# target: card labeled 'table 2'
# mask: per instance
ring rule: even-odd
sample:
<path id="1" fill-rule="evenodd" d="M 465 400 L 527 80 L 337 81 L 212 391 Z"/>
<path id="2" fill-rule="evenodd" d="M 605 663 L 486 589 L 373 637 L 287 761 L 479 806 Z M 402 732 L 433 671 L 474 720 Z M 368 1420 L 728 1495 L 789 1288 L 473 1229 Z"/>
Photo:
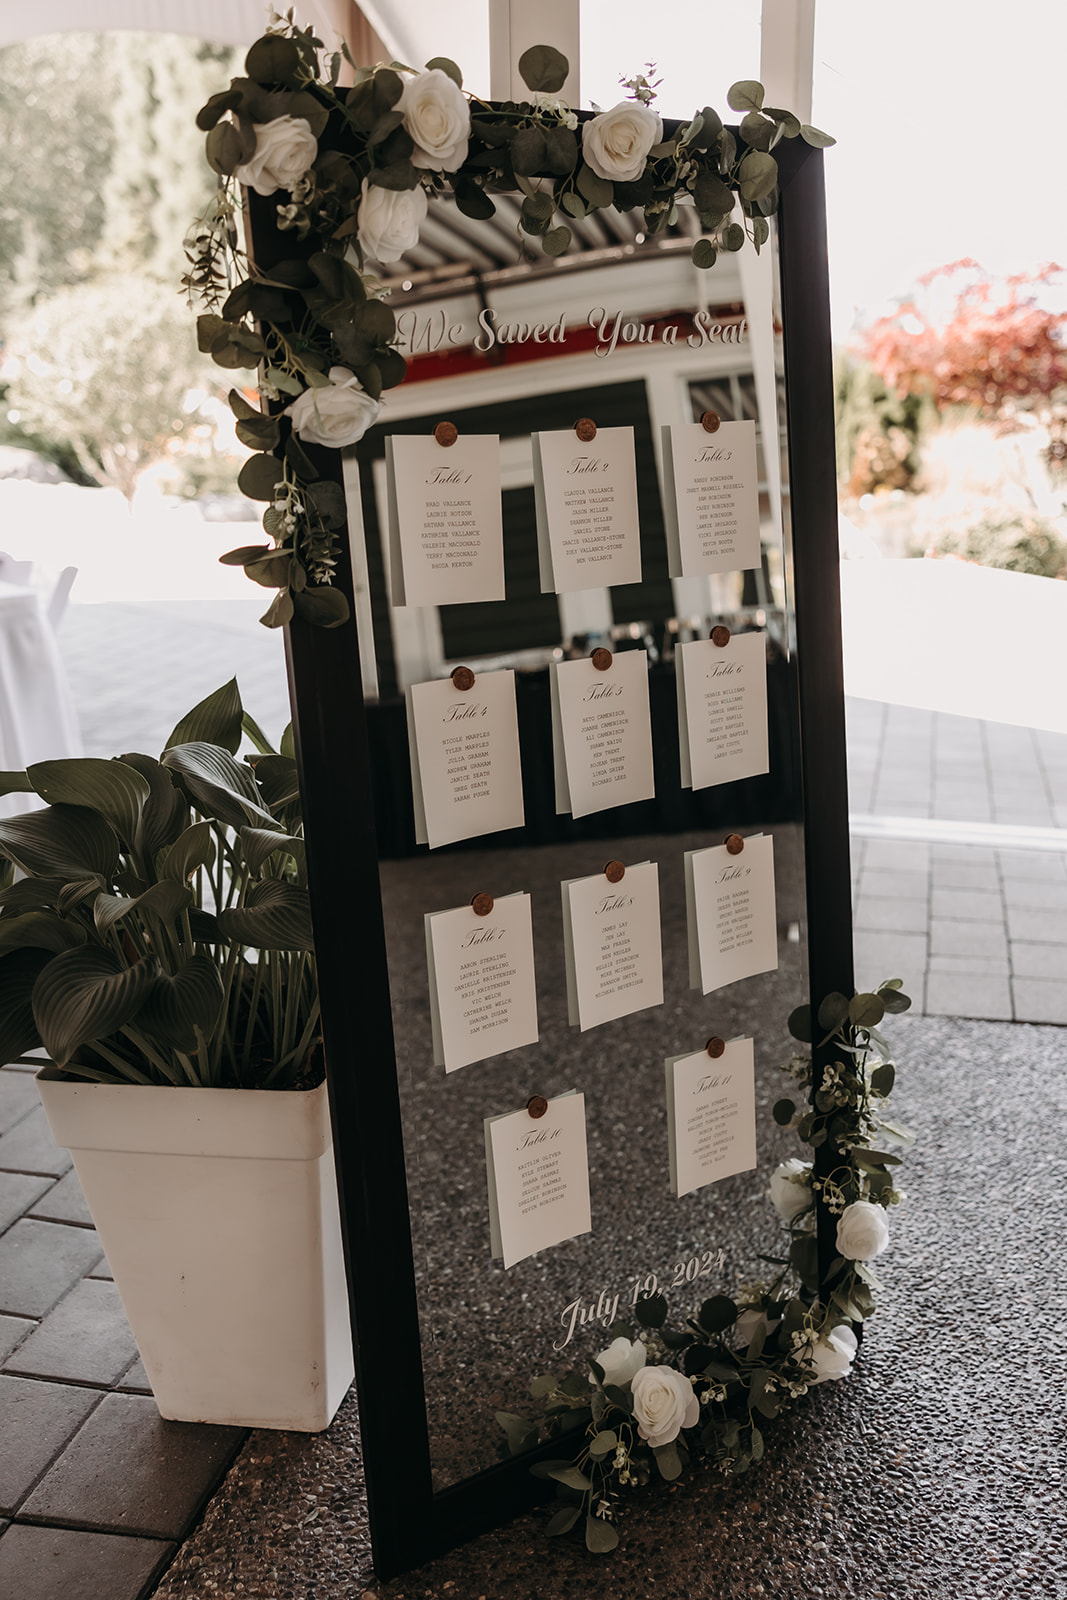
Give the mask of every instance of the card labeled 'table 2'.
<path id="1" fill-rule="evenodd" d="M 551 668 L 552 719 L 557 812 L 571 812 L 576 818 L 619 805 L 654 798 L 654 783 L 647 658 L 646 651 L 616 652 L 607 670 L 598 670 L 590 659 L 562 663 Z"/>
<path id="2" fill-rule="evenodd" d="M 592 1230 L 584 1095 L 571 1091 L 549 1100 L 544 1115 L 534 1118 L 524 1109 L 485 1120 L 485 1130 L 492 1257 L 502 1258 L 505 1269 L 542 1250 Z"/>
<path id="3" fill-rule="evenodd" d="M 518 893 L 495 899 L 490 912 L 480 916 L 470 905 L 425 915 L 425 922 L 435 1063 L 450 1072 L 497 1054 L 537 1042 L 538 1030 L 530 895 Z"/>
<path id="4" fill-rule="evenodd" d="M 541 585 L 542 593 L 563 593 L 642 581 L 633 427 L 612 427 L 598 430 L 593 441 L 583 444 L 573 429 L 532 434 Z"/>
<path id="5" fill-rule="evenodd" d="M 499 437 L 461 434 L 454 446 L 443 448 L 433 436 L 397 435 L 386 438 L 391 598 L 395 606 L 415 606 L 503 600 L 505 595 Z"/>
<path id="6" fill-rule="evenodd" d="M 506 671 L 478 674 L 470 690 L 460 691 L 450 678 L 410 685 L 407 692 L 407 715 L 417 842 L 435 848 L 458 840 L 524 825 L 524 814 L 514 672 Z"/>

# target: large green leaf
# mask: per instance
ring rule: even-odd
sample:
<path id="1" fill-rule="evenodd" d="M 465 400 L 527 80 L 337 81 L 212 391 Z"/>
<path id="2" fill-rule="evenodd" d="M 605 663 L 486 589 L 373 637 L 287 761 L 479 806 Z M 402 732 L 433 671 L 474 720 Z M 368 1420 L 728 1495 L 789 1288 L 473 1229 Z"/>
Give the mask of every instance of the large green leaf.
<path id="1" fill-rule="evenodd" d="M 173 924 L 180 913 L 192 905 L 191 891 L 182 883 L 165 879 L 152 885 L 142 894 L 134 898 L 122 897 L 104 893 L 98 895 L 93 905 L 94 923 L 102 936 L 136 910 L 141 918 L 148 914 L 167 924 Z"/>
<path id="2" fill-rule="evenodd" d="M 193 1052 L 198 1046 L 197 1029 L 208 1038 L 216 1028 L 224 997 L 222 981 L 215 963 L 206 954 L 193 955 L 177 975 L 159 974 L 137 1014 L 137 1028 L 183 1052 Z"/>
<path id="3" fill-rule="evenodd" d="M 235 755 L 241 741 L 243 712 L 236 676 L 200 702 L 176 725 L 166 742 L 165 749 L 184 744 L 203 743 L 218 745 Z"/>
<path id="4" fill-rule="evenodd" d="M 153 862 L 160 851 L 173 843 L 188 822 L 189 812 L 188 804 L 168 772 L 153 758 L 139 753 L 128 753 L 116 758 L 141 774 L 149 784 L 150 794 L 142 813 L 139 834 L 135 848 L 148 864 Z"/>
<path id="5" fill-rule="evenodd" d="M 0 891 L 0 906 L 4 914 L 14 916 L 26 911 L 44 909 L 54 909 L 67 880 L 60 877 L 30 877 L 21 879 Z"/>
<path id="6" fill-rule="evenodd" d="M 612 1523 L 592 1515 L 587 1515 L 585 1539 L 587 1549 L 592 1553 L 608 1553 L 618 1545 L 619 1537 L 616 1529 Z"/>
<path id="7" fill-rule="evenodd" d="M 36 791 L 47 803 L 87 807 L 105 819 L 123 842 L 132 847 L 137 836 L 142 812 L 151 792 L 148 781 L 136 770 L 123 762 L 89 757 L 33 763 L 27 770 Z"/>
<path id="8" fill-rule="evenodd" d="M 11 1062 L 28 1051 L 40 1047 L 41 1039 L 32 1011 L 32 991 L 38 977 L 51 958 L 47 952 L 39 949 L 22 949 L 13 951 L 0 961 L 0 1062 Z"/>
<path id="9" fill-rule="evenodd" d="M 272 812 L 299 799 L 300 795 L 296 762 L 292 757 L 281 755 L 271 755 L 253 761 L 253 768 L 263 801 Z"/>
<path id="10" fill-rule="evenodd" d="M 160 869 L 163 878 L 183 884 L 188 883 L 199 869 L 213 864 L 216 852 L 215 838 L 211 825 L 203 820 L 190 825 L 175 842 L 167 854 Z"/>
<path id="11" fill-rule="evenodd" d="M 244 828 L 240 830 L 239 839 L 241 853 L 251 873 L 257 876 L 265 861 L 276 851 L 283 850 L 297 862 L 299 868 L 303 870 L 305 862 L 305 847 L 303 839 L 263 829 Z"/>
<path id="12" fill-rule="evenodd" d="M 307 891 L 293 884 L 279 880 L 268 879 L 251 885 L 244 907 L 230 909 L 220 913 L 217 920 L 220 932 L 227 940 L 258 949 L 291 950 L 310 950 L 313 946 L 310 907 Z"/>
<path id="13" fill-rule="evenodd" d="M 249 766 L 236 762 L 228 750 L 210 743 L 194 742 L 170 748 L 163 755 L 163 764 L 177 774 L 197 809 L 206 815 L 236 828 L 249 824 L 274 825 L 272 816 L 263 808 L 253 774 Z"/>
<path id="14" fill-rule="evenodd" d="M 23 771 L 0 772 L 0 796 L 16 793 L 34 793 L 34 786 L 27 773 Z"/>
<path id="15" fill-rule="evenodd" d="M 33 1014 L 44 1046 L 60 1067 L 66 1063 L 81 1044 L 109 1037 L 135 1017 L 153 985 L 158 971 L 154 959 L 143 960 L 128 969 L 111 952 L 97 947 L 88 947 L 60 954 L 43 969 L 35 983 L 32 996 Z"/>
<path id="16" fill-rule="evenodd" d="M 0 954 L 26 948 L 48 951 L 56 954 L 84 945 L 87 938 L 85 930 L 78 924 L 44 910 L 37 910 L 0 920 Z"/>

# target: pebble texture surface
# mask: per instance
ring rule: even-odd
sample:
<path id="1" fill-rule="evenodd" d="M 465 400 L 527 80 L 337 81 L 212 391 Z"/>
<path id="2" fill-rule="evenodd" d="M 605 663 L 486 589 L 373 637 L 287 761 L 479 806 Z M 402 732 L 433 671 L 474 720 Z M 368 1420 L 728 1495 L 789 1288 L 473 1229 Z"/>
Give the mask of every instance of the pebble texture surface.
<path id="1" fill-rule="evenodd" d="M 590 1557 L 580 1544 L 543 1538 L 544 1513 L 527 1515 L 404 1577 L 380 1584 L 371 1571 L 356 1414 L 351 1396 L 328 1434 L 314 1437 L 256 1432 L 157 1591 L 159 1600 L 372 1600 L 648 1600 L 1009 1600 L 1066 1600 L 1067 1570 L 1064 1448 L 1067 1438 L 1067 1285 L 1061 1269 L 1062 1196 L 1067 1190 L 1067 1036 L 1058 1028 L 906 1017 L 894 1020 L 892 1036 L 901 1073 L 893 1111 L 921 1132 L 903 1179 L 909 1202 L 892 1213 L 893 1245 L 883 1260 L 884 1298 L 850 1379 L 820 1388 L 768 1429 L 768 1455 L 753 1473 L 729 1484 L 706 1472 L 637 1497 L 627 1511 L 620 1548 L 609 1557 Z"/>

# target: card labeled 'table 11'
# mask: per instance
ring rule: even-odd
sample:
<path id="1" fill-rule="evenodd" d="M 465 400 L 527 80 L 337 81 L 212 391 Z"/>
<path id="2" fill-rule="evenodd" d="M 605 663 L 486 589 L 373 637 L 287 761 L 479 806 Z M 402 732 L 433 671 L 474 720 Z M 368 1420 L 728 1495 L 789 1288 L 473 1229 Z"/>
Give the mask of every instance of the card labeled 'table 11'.
<path id="1" fill-rule="evenodd" d="M 583 1030 L 663 1003 L 663 984 L 658 864 L 646 862 L 625 868 L 624 877 L 613 883 L 605 873 L 562 882 L 565 963 L 567 974 L 569 1022 Z"/>
<path id="2" fill-rule="evenodd" d="M 707 994 L 738 980 L 778 969 L 778 956 L 772 837 L 756 835 L 745 838 L 743 851 L 735 855 L 724 845 L 684 854 L 689 941 L 690 987 Z"/>
<path id="3" fill-rule="evenodd" d="M 713 1059 L 706 1050 L 669 1058 L 665 1062 L 671 1185 L 678 1198 L 713 1182 L 756 1167 L 756 1158 L 753 1041 L 745 1037 L 727 1042 L 721 1055 Z"/>
<path id="4" fill-rule="evenodd" d="M 547 1110 L 536 1119 L 525 1109 L 485 1120 L 491 1246 L 494 1259 L 502 1257 L 505 1269 L 540 1251 L 592 1230 L 584 1095 L 571 1091 L 547 1101 Z"/>
<path id="5" fill-rule="evenodd" d="M 723 422 L 711 434 L 700 423 L 662 428 L 665 505 L 670 577 L 696 576 L 760 567 L 761 555 L 755 425 L 753 421 Z"/>
<path id="6" fill-rule="evenodd" d="M 612 807 L 652 798 L 655 792 L 649 698 L 647 653 L 635 650 L 616 653 L 606 670 L 598 670 L 590 659 L 562 663 L 551 668 L 552 719 L 557 813 L 570 811 L 575 818 Z"/>
<path id="7" fill-rule="evenodd" d="M 391 600 L 398 607 L 501 600 L 505 599 L 499 437 L 461 434 L 453 447 L 443 448 L 433 436 L 397 435 L 386 438 L 389 525 Z"/>
<path id="8" fill-rule="evenodd" d="M 733 635 L 725 646 L 720 647 L 708 639 L 679 644 L 675 651 L 682 785 L 696 790 L 769 772 L 766 649 L 765 636 L 758 632 Z"/>
<path id="9" fill-rule="evenodd" d="M 611 427 L 598 430 L 593 440 L 584 444 L 573 429 L 532 434 L 539 553 L 542 593 L 563 593 L 642 581 L 633 427 Z"/>
<path id="10" fill-rule="evenodd" d="M 530 895 L 519 893 L 496 899 L 487 915 L 478 915 L 471 905 L 425 915 L 425 922 L 435 1063 L 450 1072 L 494 1055 L 537 1042 L 538 1030 Z"/>
<path id="11" fill-rule="evenodd" d="M 524 815 L 514 673 L 507 670 L 477 675 L 472 687 L 462 692 L 450 678 L 411 685 L 407 692 L 407 715 L 417 842 L 436 848 L 458 840 L 524 825 Z"/>

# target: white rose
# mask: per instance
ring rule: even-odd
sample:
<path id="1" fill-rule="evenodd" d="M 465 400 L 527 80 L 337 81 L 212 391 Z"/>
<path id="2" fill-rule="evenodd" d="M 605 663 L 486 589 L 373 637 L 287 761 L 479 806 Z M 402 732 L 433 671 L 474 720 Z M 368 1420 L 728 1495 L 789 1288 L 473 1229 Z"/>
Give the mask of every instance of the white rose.
<path id="1" fill-rule="evenodd" d="M 649 150 L 663 139 L 663 129 L 660 117 L 647 108 L 635 102 L 626 101 L 582 124 L 583 155 L 586 162 L 598 176 L 607 180 L 629 182 L 635 181 L 642 175 Z"/>
<path id="2" fill-rule="evenodd" d="M 869 1261 L 880 1255 L 889 1244 L 889 1230 L 883 1207 L 869 1201 L 857 1201 L 845 1207 L 838 1221 L 836 1243 L 839 1254 L 849 1260 Z"/>
<path id="3" fill-rule="evenodd" d="M 280 189 L 290 190 L 295 182 L 313 165 L 318 153 L 317 141 L 306 119 L 285 115 L 264 124 L 253 124 L 256 137 L 256 149 L 250 161 L 236 168 L 235 175 L 240 182 L 261 195 L 268 196 Z"/>
<path id="4" fill-rule="evenodd" d="M 299 396 L 287 409 L 295 431 L 304 442 L 340 448 L 357 442 L 376 420 L 382 405 L 367 393 L 350 370 L 338 366 L 329 370 L 329 386 L 312 387 Z"/>
<path id="5" fill-rule="evenodd" d="M 672 1368 L 660 1366 L 642 1368 L 632 1379 L 633 1406 L 640 1436 L 653 1448 L 673 1442 L 683 1427 L 693 1426 L 699 1418 L 699 1403 L 689 1379 Z"/>
<path id="6" fill-rule="evenodd" d="M 358 236 L 363 249 L 380 262 L 394 262 L 418 243 L 419 231 L 427 212 L 428 198 L 421 186 L 411 190 L 392 190 L 373 185 L 365 178 L 362 185 L 362 195 L 358 215 Z"/>
<path id="7" fill-rule="evenodd" d="M 848 1375 L 857 1350 L 857 1340 L 853 1329 L 844 1324 L 835 1328 L 827 1335 L 821 1338 L 811 1347 L 807 1362 L 813 1374 L 806 1380 L 810 1384 L 841 1378 Z"/>
<path id="8" fill-rule="evenodd" d="M 767 1334 L 771 1333 L 772 1323 L 766 1313 L 757 1307 L 748 1307 L 740 1312 L 734 1325 L 735 1333 L 744 1348 L 749 1346 L 758 1331 L 762 1329 Z M 776 1317 L 774 1326 L 777 1327 L 779 1321 Z"/>
<path id="9" fill-rule="evenodd" d="M 604 1383 L 622 1387 L 632 1380 L 637 1372 L 645 1366 L 647 1352 L 644 1343 L 639 1340 L 631 1341 L 620 1335 L 596 1357 L 597 1364 L 604 1370 Z"/>
<path id="10" fill-rule="evenodd" d="M 785 1222 L 789 1222 L 811 1207 L 813 1198 L 811 1189 L 812 1165 L 791 1156 L 779 1165 L 771 1175 L 767 1194 Z"/>
<path id="11" fill-rule="evenodd" d="M 411 160 L 415 166 L 450 172 L 456 172 L 468 155 L 471 118 L 469 104 L 456 83 L 441 69 L 433 68 L 406 82 L 397 106 L 403 115 L 404 125 L 415 145 Z"/>

